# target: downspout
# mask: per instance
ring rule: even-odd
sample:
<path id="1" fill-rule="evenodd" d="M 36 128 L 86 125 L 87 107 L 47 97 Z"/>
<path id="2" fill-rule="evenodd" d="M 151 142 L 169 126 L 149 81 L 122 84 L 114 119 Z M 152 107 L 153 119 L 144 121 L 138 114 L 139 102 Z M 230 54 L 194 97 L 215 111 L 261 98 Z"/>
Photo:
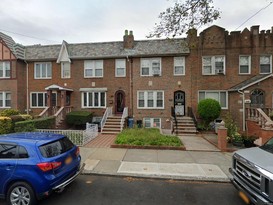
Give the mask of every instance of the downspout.
<path id="1" fill-rule="evenodd" d="M 245 119 L 246 121 L 245 116 L 245 95 L 243 91 L 239 90 L 238 89 L 238 93 L 242 94 L 243 98 L 242 102 L 243 100 L 243 113 L 242 111 L 243 117 L 242 115 L 243 121 L 243 130 L 245 133 L 246 129 L 245 130 L 246 126 Z"/>
<path id="2" fill-rule="evenodd" d="M 131 117 L 133 117 L 133 96 L 132 92 L 133 90 L 133 86 L 132 71 L 132 67 L 133 59 L 128 56 L 127 55 L 127 60 L 129 63 L 129 69 L 130 85 L 129 89 L 130 97 L 130 106 L 131 104 L 130 108 L 131 112 Z"/>
<path id="3" fill-rule="evenodd" d="M 26 87 L 26 97 L 27 109 L 27 113 L 29 116 L 29 66 L 26 60 L 23 61 L 26 63 L 26 82 L 27 80 L 26 84 L 27 82 Z"/>

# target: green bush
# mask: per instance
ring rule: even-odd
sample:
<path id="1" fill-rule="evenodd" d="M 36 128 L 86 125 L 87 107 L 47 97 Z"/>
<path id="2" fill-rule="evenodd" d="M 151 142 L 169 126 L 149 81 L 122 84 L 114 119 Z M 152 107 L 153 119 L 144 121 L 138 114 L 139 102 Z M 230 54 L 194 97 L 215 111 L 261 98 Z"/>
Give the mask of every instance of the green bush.
<path id="1" fill-rule="evenodd" d="M 230 113 L 227 113 L 224 117 L 225 126 L 227 129 L 227 136 L 231 139 L 237 132 L 237 126 Z"/>
<path id="2" fill-rule="evenodd" d="M 1 117 L 0 118 L 0 134 L 6 134 L 11 132 L 12 128 L 12 122 L 11 118 L 7 117 L 3 117 L 5 116 Z"/>
<path id="3" fill-rule="evenodd" d="M 51 116 L 53 117 L 48 117 L 31 120 L 22 121 L 18 122 L 15 123 L 15 127 L 14 128 L 15 132 L 19 132 L 34 131 L 36 129 L 50 129 L 54 128 L 55 124 L 55 117 Z"/>
<path id="4" fill-rule="evenodd" d="M 221 107 L 218 101 L 217 101 L 213 99 L 208 99 L 210 98 L 202 100 L 198 103 L 198 113 L 204 122 L 205 127 L 208 127 L 210 122 L 211 122 L 220 116 L 221 108 Z"/>
<path id="5" fill-rule="evenodd" d="M 84 125 L 88 122 L 92 122 L 92 113 L 85 111 L 73 111 L 69 113 L 66 116 L 66 120 L 67 124 L 74 125 Z"/>
<path id="6" fill-rule="evenodd" d="M 6 109 L 2 111 L 1 111 L 0 115 L 3 116 L 9 117 L 10 116 L 15 115 L 19 115 L 20 113 L 18 110 L 14 109 Z"/>

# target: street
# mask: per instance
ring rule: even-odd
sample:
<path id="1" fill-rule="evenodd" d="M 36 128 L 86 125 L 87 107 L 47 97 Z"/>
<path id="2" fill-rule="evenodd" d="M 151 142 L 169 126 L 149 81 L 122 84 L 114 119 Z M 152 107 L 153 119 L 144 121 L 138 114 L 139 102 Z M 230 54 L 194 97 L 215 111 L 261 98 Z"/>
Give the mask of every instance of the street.
<path id="1" fill-rule="evenodd" d="M 245 203 L 240 199 L 236 190 L 230 183 L 214 183 L 194 182 L 174 180 L 168 180 L 150 179 L 126 177 L 95 176 L 93 175 L 80 175 L 62 194 L 54 194 L 39 203 L 41 205 L 73 205 L 77 204 L 86 205 L 116 205 L 121 205 L 154 204 L 159 205 L 174 204 L 197 205 L 230 205 L 232 204 L 241 205 Z M 0 199 L 0 205 L 6 205 L 5 201 Z"/>

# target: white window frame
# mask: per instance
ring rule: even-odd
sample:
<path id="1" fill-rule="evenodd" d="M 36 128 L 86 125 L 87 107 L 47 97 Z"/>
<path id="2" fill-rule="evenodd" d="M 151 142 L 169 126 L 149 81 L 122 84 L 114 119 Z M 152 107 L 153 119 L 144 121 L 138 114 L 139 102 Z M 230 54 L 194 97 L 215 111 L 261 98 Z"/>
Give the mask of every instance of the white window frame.
<path id="1" fill-rule="evenodd" d="M 185 75 L 185 57 L 174 57 L 174 76 L 181 76 Z M 176 73 L 176 69 L 175 68 L 177 67 L 182 67 L 182 73 Z"/>
<path id="2" fill-rule="evenodd" d="M 200 99 L 200 94 L 201 92 L 204 93 L 205 97 L 203 98 L 206 99 L 208 99 L 208 97 L 206 97 L 207 94 L 212 93 L 218 93 L 219 95 L 218 94 L 218 99 L 212 98 L 218 101 L 220 103 L 221 109 L 228 109 L 228 92 L 225 90 L 199 90 L 198 93 L 198 102 L 201 102 L 199 101 L 204 99 L 202 99 Z M 221 98 L 221 93 L 225 93 L 226 98 L 225 101 L 226 106 L 225 107 L 221 105 L 221 101 L 220 96 Z"/>
<path id="3" fill-rule="evenodd" d="M 159 128 L 160 130 L 161 126 L 161 118 L 143 118 L 143 124 L 146 129 L 147 128 Z M 154 126 L 155 124 L 154 120 L 155 122 L 155 120 L 159 120 L 159 126 Z M 149 127 L 145 126 L 146 125 L 146 121 L 150 121 L 150 125 L 152 126 Z"/>
<path id="4" fill-rule="evenodd" d="M 67 61 L 68 62 L 61 62 L 61 78 L 65 79 L 70 78 L 71 78 L 71 63 Z M 65 67 L 66 64 L 68 67 Z M 68 70 L 65 70 L 66 69 Z"/>
<path id="5" fill-rule="evenodd" d="M 3 76 L 0 76 L 0 78 L 10 78 L 11 76 L 11 65 L 10 61 L 4 61 L 0 62 L 0 63 L 2 67 L 3 72 Z"/>
<path id="6" fill-rule="evenodd" d="M 82 102 L 81 104 L 82 108 L 106 108 L 106 101 L 107 103 L 106 96 L 106 92 L 104 91 L 88 91 L 86 92 L 82 92 L 81 97 L 82 95 Z M 101 98 L 101 94 L 104 93 L 104 105 L 102 105 Z M 98 105 L 95 105 L 95 96 L 98 95 Z M 86 93 L 86 106 L 84 100 L 85 96 Z M 92 96 L 92 100 L 90 103 L 90 94 Z"/>
<path id="7" fill-rule="evenodd" d="M 47 92 L 31 92 L 30 95 L 30 108 L 45 108 L 47 105 Z M 38 94 L 43 94 L 43 105 L 41 106 L 39 106 Z M 38 105 L 34 106 L 32 103 L 32 95 L 35 94 L 36 94 L 36 104 Z"/>
<path id="8" fill-rule="evenodd" d="M 164 91 L 160 90 L 146 90 L 144 91 L 137 91 L 137 108 L 140 109 L 164 109 Z M 162 105 L 161 107 L 157 106 L 157 95 L 158 97 L 157 93 L 162 93 Z M 139 99 L 140 93 L 143 93 L 144 95 L 144 106 L 142 107 L 139 106 Z M 152 100 L 153 102 L 153 106 L 149 106 L 148 100 Z M 149 97 L 149 93 L 150 93 L 154 94 L 151 96 L 154 98 L 150 99 L 147 97 Z"/>
<path id="9" fill-rule="evenodd" d="M 103 60 L 85 60 L 84 63 L 84 78 L 103 78 L 104 72 Z M 99 70 L 101 70 L 101 75 L 96 75 L 96 71 Z M 87 73 L 88 69 L 91 73 L 91 75 L 87 75 Z"/>
<path id="10" fill-rule="evenodd" d="M 126 77 L 126 60 L 124 59 L 116 59 L 115 62 L 115 77 Z M 118 74 L 118 69 L 122 69 L 123 70 L 123 74 L 121 75 Z"/>
<path id="11" fill-rule="evenodd" d="M 0 95 L 0 100 L 3 100 L 2 101 L 3 106 L 2 104 L 2 106 L 0 106 L 0 108 L 11 108 L 11 92 L 7 91 L 3 91 L 3 93 L 1 90 Z M 7 104 L 8 99 L 10 102 L 10 106 L 7 106 L 8 102 Z M 2 95 L 2 99 L 1 99 L 1 95 Z"/>
<path id="12" fill-rule="evenodd" d="M 161 58 L 141 58 L 140 69 L 140 76 L 144 76 L 142 77 L 149 76 L 161 76 L 162 72 L 162 67 Z M 153 63 L 159 63 L 159 71 L 155 72 L 153 69 Z M 142 70 L 144 67 L 144 65 L 148 67 L 145 68 L 148 68 L 148 74 L 142 74 Z"/>
<path id="13" fill-rule="evenodd" d="M 52 63 L 50 62 L 37 62 L 35 63 L 34 64 L 34 79 L 51 79 L 52 77 Z M 46 76 L 44 77 L 42 77 L 43 71 L 41 68 L 42 64 L 43 65 L 47 66 L 44 68 L 46 69 L 45 72 Z M 40 66 L 40 70 L 39 71 L 40 77 L 37 76 L 37 73 L 38 75 L 36 68 L 38 64 Z"/>
<path id="14" fill-rule="evenodd" d="M 260 55 L 259 61 L 260 73 L 261 74 L 267 74 L 272 73 L 272 55 L 268 55 L 264 54 L 266 55 Z M 269 64 L 270 62 L 270 71 L 268 72 L 261 72 L 261 57 L 269 57 L 269 62 L 270 60 Z"/>
<path id="15" fill-rule="evenodd" d="M 225 55 L 218 55 L 216 56 L 202 56 L 202 75 L 216 75 L 220 74 L 217 70 L 224 70 L 222 71 L 224 72 L 220 73 L 225 75 L 226 71 Z M 218 58 L 223 58 L 223 69 L 217 69 L 216 62 L 217 64 L 217 59 L 220 59 Z M 206 73 L 204 68 L 205 66 L 210 67 L 211 67 L 211 73 Z M 210 59 L 210 63 L 206 65 L 205 64 L 205 58 Z"/>
<path id="16" fill-rule="evenodd" d="M 239 74 L 244 75 L 251 74 L 251 56 L 249 55 L 240 55 L 239 58 Z M 241 58 L 243 57 L 247 57 L 248 59 L 248 72 L 246 73 L 241 72 L 241 66 L 245 66 L 247 65 L 242 65 L 241 62 Z"/>

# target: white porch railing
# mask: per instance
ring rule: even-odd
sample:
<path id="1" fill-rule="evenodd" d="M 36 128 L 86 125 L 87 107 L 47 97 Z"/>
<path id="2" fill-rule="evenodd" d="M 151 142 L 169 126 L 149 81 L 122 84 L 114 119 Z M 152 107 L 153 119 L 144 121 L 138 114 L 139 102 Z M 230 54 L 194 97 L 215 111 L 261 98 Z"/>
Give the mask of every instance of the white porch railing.
<path id="1" fill-rule="evenodd" d="M 73 143 L 79 146 L 83 146 L 89 142 L 93 139 L 98 136 L 98 126 L 97 124 L 93 124 L 87 123 L 86 126 L 86 130 L 62 130 L 40 129 L 37 131 L 42 132 L 50 133 L 61 134 L 67 136 Z"/>
<path id="2" fill-rule="evenodd" d="M 49 107 L 46 107 L 39 115 L 39 117 L 48 117 L 48 115 Z"/>
<path id="3" fill-rule="evenodd" d="M 256 121 L 261 127 L 262 128 L 268 130 L 272 130 L 273 128 L 273 122 L 268 115 L 271 111 L 271 109 L 267 110 L 266 109 L 267 114 L 260 108 L 246 108 L 246 112 L 247 118 Z"/>
<path id="4" fill-rule="evenodd" d="M 102 119 L 100 123 L 101 123 L 101 133 L 103 129 L 103 128 L 108 117 L 108 116 L 112 116 L 112 107 L 107 107 Z"/>
<path id="5" fill-rule="evenodd" d="M 123 112 L 120 124 L 121 125 L 120 128 L 121 126 L 121 131 L 122 131 L 124 127 L 124 123 L 127 123 L 125 121 L 128 116 L 128 107 L 125 107 L 123 110 Z"/>

